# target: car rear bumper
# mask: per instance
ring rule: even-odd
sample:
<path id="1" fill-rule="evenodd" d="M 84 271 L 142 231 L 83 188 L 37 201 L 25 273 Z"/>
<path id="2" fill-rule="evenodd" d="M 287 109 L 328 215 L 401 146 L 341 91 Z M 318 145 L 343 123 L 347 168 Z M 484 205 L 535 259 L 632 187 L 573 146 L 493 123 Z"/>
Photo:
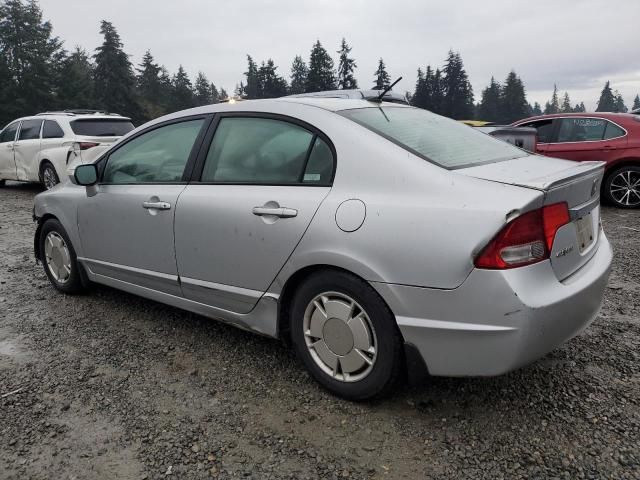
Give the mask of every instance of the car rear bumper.
<path id="1" fill-rule="evenodd" d="M 450 291 L 372 282 L 372 286 L 381 294 L 393 311 L 405 342 L 418 350 L 431 375 L 458 376 L 489 376 L 502 374 L 532 362 L 581 332 L 595 319 L 601 306 L 612 259 L 612 250 L 606 236 L 602 233 L 597 253 L 579 270 L 560 283 L 548 261 L 525 267 L 504 271 L 475 269 L 461 286 Z"/>

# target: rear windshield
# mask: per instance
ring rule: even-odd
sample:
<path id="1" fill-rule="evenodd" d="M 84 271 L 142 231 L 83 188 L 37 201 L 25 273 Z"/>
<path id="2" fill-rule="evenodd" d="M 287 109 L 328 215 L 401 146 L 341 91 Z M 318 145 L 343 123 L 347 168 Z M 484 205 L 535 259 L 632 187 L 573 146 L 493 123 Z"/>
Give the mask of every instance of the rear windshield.
<path id="1" fill-rule="evenodd" d="M 338 113 L 375 132 L 411 152 L 431 162 L 448 169 L 460 168 L 521 157 L 529 154 L 505 142 L 493 138 L 464 124 L 432 113 L 424 109 L 381 106 L 377 107 L 345 110 Z"/>
<path id="2" fill-rule="evenodd" d="M 114 136 L 121 136 L 133 130 L 134 128 L 133 124 L 128 120 L 98 119 L 78 119 L 80 120 L 71 121 L 70 124 L 73 131 L 76 135 L 105 137 Z"/>

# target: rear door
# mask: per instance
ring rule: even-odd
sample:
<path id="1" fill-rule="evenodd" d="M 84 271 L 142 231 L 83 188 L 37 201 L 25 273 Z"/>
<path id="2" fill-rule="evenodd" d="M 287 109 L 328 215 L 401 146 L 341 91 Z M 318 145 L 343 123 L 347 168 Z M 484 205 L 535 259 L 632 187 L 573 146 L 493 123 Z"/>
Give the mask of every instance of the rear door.
<path id="1" fill-rule="evenodd" d="M 219 116 L 208 149 L 202 151 L 195 179 L 182 193 L 177 207 L 175 228 L 177 264 L 184 296 L 196 301 L 238 313 L 248 313 L 267 289 L 299 242 L 321 203 L 329 192 L 333 177 L 335 157 L 329 140 L 310 126 L 272 115 L 226 115 Z"/>
<path id="2" fill-rule="evenodd" d="M 20 122 L 17 121 L 10 124 L 4 129 L 0 135 L 0 180 L 16 180 L 17 178 L 14 151 L 14 145 L 17 132 L 19 128 Z"/>
<path id="3" fill-rule="evenodd" d="M 39 175 L 38 154 L 40 150 L 40 135 L 43 119 L 31 119 L 27 120 L 23 120 L 19 131 L 18 138 L 14 145 L 17 180 L 28 181 L 39 181 Z"/>

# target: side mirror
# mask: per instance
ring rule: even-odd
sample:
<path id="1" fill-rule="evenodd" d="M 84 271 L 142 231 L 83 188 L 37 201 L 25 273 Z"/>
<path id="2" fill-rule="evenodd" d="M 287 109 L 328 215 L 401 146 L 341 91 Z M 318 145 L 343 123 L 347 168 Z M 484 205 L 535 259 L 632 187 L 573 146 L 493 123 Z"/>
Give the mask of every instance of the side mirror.
<path id="1" fill-rule="evenodd" d="M 96 184 L 98 180 L 98 172 L 97 168 L 95 164 L 83 164 L 77 166 L 74 171 L 74 178 L 77 184 L 83 186 L 92 186 Z"/>

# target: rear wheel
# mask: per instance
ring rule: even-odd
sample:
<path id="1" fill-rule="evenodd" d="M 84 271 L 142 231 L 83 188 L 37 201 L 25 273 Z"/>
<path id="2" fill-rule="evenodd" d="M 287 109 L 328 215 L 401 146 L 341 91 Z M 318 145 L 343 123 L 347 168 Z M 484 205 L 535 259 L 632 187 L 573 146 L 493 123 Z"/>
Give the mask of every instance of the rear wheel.
<path id="1" fill-rule="evenodd" d="M 53 165 L 49 162 L 45 161 L 42 165 L 40 174 L 41 182 L 47 191 L 52 188 L 60 182 L 56 171 Z"/>
<path id="2" fill-rule="evenodd" d="M 41 229 L 39 241 L 39 250 L 45 272 L 50 281 L 55 288 L 62 292 L 70 294 L 80 293 L 85 289 L 83 285 L 80 268 L 77 259 L 76 254 L 66 232 L 58 220 L 54 219 L 48 219 L 44 224 Z"/>
<path id="3" fill-rule="evenodd" d="M 402 363 L 402 342 L 394 317 L 380 296 L 366 283 L 356 277 L 345 272 L 323 272 L 310 277 L 301 284 L 294 297 L 290 311 L 290 329 L 293 343 L 298 355 L 315 380 L 334 394 L 352 400 L 364 400 L 387 393 L 400 377 Z"/>
<path id="4" fill-rule="evenodd" d="M 610 173 L 607 177 L 604 183 L 604 195 L 606 200 L 615 206 L 622 208 L 640 208 L 640 166 L 636 165 L 627 165 L 619 168 Z"/>
<path id="5" fill-rule="evenodd" d="M 1 187 L 5 186 L 6 180 L 2 179 L 0 181 L 0 187 Z"/>

